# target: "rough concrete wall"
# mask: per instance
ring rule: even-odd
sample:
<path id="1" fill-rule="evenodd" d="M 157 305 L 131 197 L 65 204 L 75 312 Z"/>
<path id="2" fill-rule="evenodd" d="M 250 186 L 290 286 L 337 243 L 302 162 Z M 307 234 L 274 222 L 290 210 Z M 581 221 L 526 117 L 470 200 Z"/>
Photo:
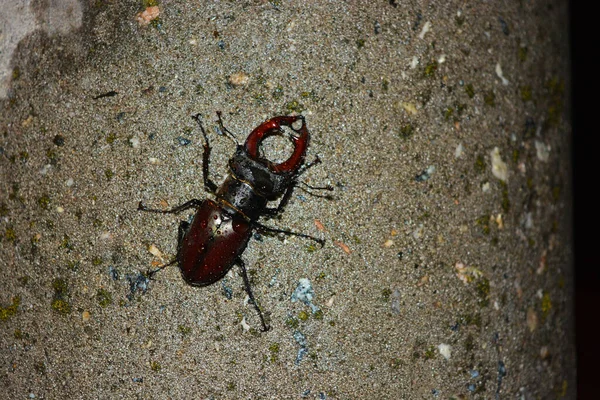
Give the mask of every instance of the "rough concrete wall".
<path id="1" fill-rule="evenodd" d="M 53 18 L 38 19 L 40 28 L 21 39 L 11 59 L 7 98 L 0 103 L 0 397 L 5 398 L 408 398 L 574 398 L 575 377 L 572 326 L 568 94 L 565 2 L 382 1 L 377 3 L 332 1 L 174 2 L 148 2 L 92 1 L 83 6 L 83 25 L 70 33 L 46 28 Z M 318 155 L 324 161 L 303 176 L 308 184 L 334 184 L 333 200 L 314 197 L 299 188 L 281 218 L 264 222 L 327 239 L 323 249 L 304 239 L 263 236 L 251 241 L 244 255 L 258 300 L 273 329 L 260 334 L 258 317 L 247 299 L 237 267 L 220 283 L 202 289 L 187 286 L 174 266 L 147 282 L 142 273 L 175 257 L 178 222 L 190 215 L 166 216 L 137 212 L 138 201 L 164 208 L 206 196 L 201 181 L 203 139 L 190 116 L 201 112 L 212 143 L 211 175 L 218 183 L 224 179 L 234 144 L 218 134 L 215 111 L 222 110 L 225 123 L 241 140 L 264 119 L 278 114 L 303 113 L 312 135 L 308 159 Z M 291 301 L 301 279 L 314 290 L 313 300 Z M 285 157 L 288 142 L 273 140 L 267 149 L 269 158 Z M 35 1 L 37 16 L 49 4 Z"/>

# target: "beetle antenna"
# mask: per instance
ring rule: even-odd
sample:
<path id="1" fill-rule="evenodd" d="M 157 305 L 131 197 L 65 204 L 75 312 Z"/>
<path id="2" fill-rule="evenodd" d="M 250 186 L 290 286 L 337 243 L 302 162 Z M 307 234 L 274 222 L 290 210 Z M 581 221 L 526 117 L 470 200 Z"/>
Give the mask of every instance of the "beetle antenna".
<path id="1" fill-rule="evenodd" d="M 310 191 L 313 190 L 322 190 L 333 191 L 334 189 L 331 185 L 327 185 L 322 187 L 316 187 L 309 185 L 304 182 L 298 182 L 298 184 L 301 184 L 305 186 L 306 187 L 300 186 L 298 185 L 298 188 L 304 192 L 314 197 L 320 198 L 324 198 L 328 200 L 333 200 L 334 197 L 330 194 L 317 194 Z"/>
<path id="2" fill-rule="evenodd" d="M 311 162 L 306 163 L 302 165 L 296 174 L 296 176 L 299 176 L 306 172 L 308 169 L 312 167 L 321 163 L 322 162 L 318 155 L 317 155 L 313 161 Z"/>
<path id="3" fill-rule="evenodd" d="M 273 233 L 280 233 L 293 236 L 301 237 L 307 239 L 312 240 L 318 243 L 322 248 L 325 244 L 325 240 L 321 239 L 305 234 L 288 230 L 277 229 L 263 225 L 257 222 L 253 222 L 253 226 L 254 225 L 260 230 Z"/>
<path id="4" fill-rule="evenodd" d="M 232 139 L 236 146 L 240 146 L 240 144 L 234 134 L 225 127 L 223 123 L 221 115 L 221 111 L 217 111 L 216 113 L 218 118 L 219 127 L 221 132 L 231 139 Z"/>
<path id="5" fill-rule="evenodd" d="M 303 185 L 308 189 L 313 190 L 322 190 L 333 191 L 334 189 L 332 185 L 328 184 L 327 185 L 318 187 L 307 184 L 306 182 L 301 181 L 297 183 Z"/>

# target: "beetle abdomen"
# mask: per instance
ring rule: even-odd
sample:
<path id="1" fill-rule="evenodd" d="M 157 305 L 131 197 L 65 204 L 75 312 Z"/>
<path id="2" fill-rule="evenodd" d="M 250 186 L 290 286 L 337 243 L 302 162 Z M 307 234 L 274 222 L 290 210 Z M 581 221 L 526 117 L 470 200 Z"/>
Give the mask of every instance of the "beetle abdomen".
<path id="1" fill-rule="evenodd" d="M 204 286 L 209 285 L 221 279 L 231 268 L 246 247 L 251 235 L 251 228 L 247 221 L 240 215 L 236 214 L 232 215 L 224 211 L 222 207 L 210 200 L 205 200 L 199 208 L 192 222 L 181 240 L 178 250 L 178 260 L 182 275 L 188 284 L 196 286 Z"/>

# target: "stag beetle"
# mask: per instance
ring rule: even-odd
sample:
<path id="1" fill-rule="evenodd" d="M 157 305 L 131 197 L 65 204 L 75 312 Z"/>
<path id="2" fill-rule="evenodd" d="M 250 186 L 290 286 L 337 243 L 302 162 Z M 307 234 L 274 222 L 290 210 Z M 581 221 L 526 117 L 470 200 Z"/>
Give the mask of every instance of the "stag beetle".
<path id="1" fill-rule="evenodd" d="M 150 273 L 152 275 L 166 266 L 177 263 L 186 282 L 193 286 L 207 286 L 219 281 L 236 263 L 240 266 L 246 291 L 260 318 L 263 332 L 269 330 L 252 292 L 244 262 L 241 257 L 255 229 L 267 232 L 293 235 L 313 240 L 323 246 L 324 240 L 300 233 L 267 227 L 257 221 L 261 216 L 272 217 L 282 212 L 289 200 L 301 174 L 313 165 L 320 163 L 318 156 L 312 163 L 304 163 L 310 136 L 303 116 L 278 116 L 265 121 L 251 132 L 243 145 L 237 143 L 233 134 L 222 125 L 221 114 L 217 113 L 222 132 L 233 138 L 237 145 L 236 152 L 229 161 L 229 175 L 219 188 L 209 177 L 209 163 L 211 148 L 199 114 L 193 116 L 200 128 L 204 137 L 203 166 L 203 181 L 205 189 L 215 196 L 216 200 L 203 200 L 193 199 L 170 210 L 150 209 L 140 202 L 137 210 L 163 214 L 178 213 L 195 207 L 196 213 L 191 222 L 182 221 L 179 226 L 177 254 L 175 259 Z M 260 156 L 259 149 L 263 140 L 270 136 L 284 134 L 282 127 L 287 127 L 298 135 L 288 134 L 295 148 L 288 160 L 276 164 Z M 276 208 L 267 207 L 268 202 L 282 198 Z M 333 190 L 331 186 L 309 188 Z M 301 126 L 295 129 L 292 125 L 301 120 Z"/>

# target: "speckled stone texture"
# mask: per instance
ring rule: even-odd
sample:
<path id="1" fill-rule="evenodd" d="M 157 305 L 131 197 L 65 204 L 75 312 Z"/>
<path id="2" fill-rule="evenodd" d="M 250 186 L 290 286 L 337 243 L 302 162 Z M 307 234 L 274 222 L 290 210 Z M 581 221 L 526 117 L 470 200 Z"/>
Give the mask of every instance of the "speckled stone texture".
<path id="1" fill-rule="evenodd" d="M 99 1 L 84 2 L 82 27 L 69 32 L 38 30 L 22 39 L 12 59 L 8 96 L 0 104 L 0 398 L 89 399 L 362 399 L 538 399 L 575 398 L 569 161 L 568 56 L 565 1 L 486 2 L 442 1 L 230 1 Z M 162 209 L 207 196 L 202 185 L 202 136 L 190 115 L 201 113 L 212 145 L 211 176 L 218 184 L 225 178 L 234 143 L 218 133 L 216 111 L 222 111 L 225 124 L 242 141 L 255 126 L 273 115 L 302 113 L 312 134 L 308 160 L 318 155 L 323 162 L 302 176 L 309 185 L 333 184 L 332 200 L 315 197 L 298 187 L 282 217 L 263 222 L 327 239 L 323 249 L 302 238 L 263 235 L 251 242 L 244 254 L 256 296 L 273 329 L 260 334 L 260 321 L 247 299 L 237 267 L 216 285 L 198 289 L 187 285 L 173 266 L 146 283 L 143 273 L 175 256 L 178 224 L 193 212 L 168 216 L 137 212 L 138 201 Z M 270 141 L 264 149 L 270 159 L 284 158 L 291 146 L 284 139 Z"/>

